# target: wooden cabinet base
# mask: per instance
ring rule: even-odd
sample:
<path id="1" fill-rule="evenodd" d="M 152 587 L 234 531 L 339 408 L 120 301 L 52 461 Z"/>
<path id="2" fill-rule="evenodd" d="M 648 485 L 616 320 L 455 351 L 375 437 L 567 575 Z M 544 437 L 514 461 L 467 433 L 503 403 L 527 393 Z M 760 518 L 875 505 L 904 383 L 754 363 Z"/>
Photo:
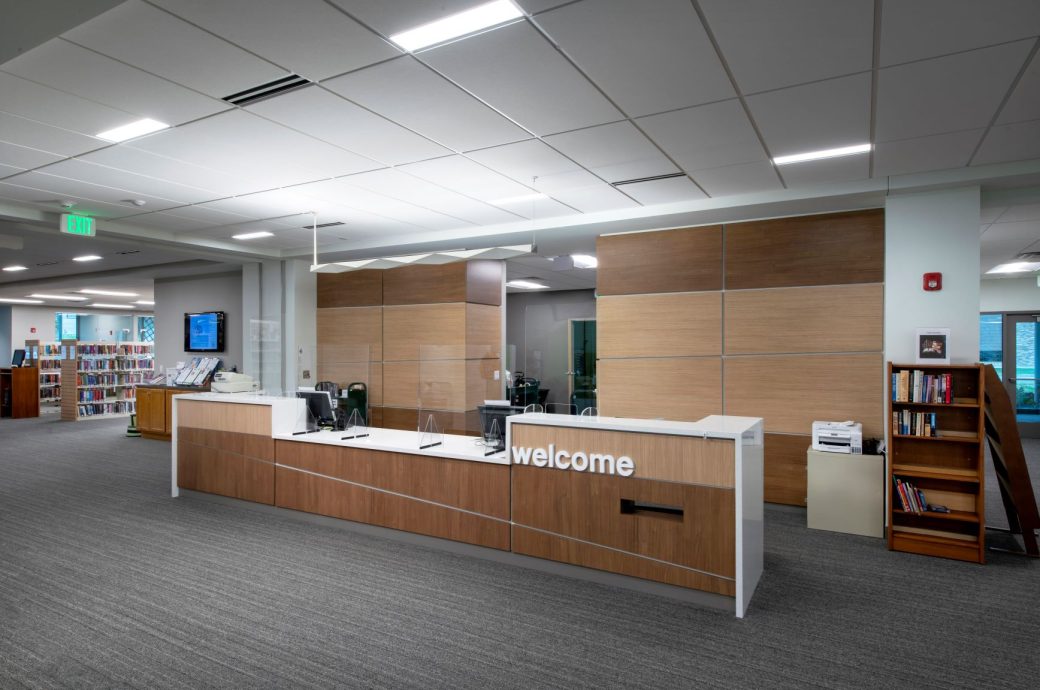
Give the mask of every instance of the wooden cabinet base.
<path id="1" fill-rule="evenodd" d="M 178 431 L 177 462 L 177 484 L 181 488 L 274 505 L 274 466 L 273 439 L 256 435 L 181 427 Z"/>

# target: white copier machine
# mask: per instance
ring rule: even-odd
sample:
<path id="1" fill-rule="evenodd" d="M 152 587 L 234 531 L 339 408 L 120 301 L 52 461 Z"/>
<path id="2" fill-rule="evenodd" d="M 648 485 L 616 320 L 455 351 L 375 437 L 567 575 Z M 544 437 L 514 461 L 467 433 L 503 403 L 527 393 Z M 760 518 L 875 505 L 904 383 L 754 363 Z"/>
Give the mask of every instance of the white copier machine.
<path id="1" fill-rule="evenodd" d="M 851 421 L 839 422 L 814 421 L 812 425 L 812 449 L 817 451 L 852 454 L 862 454 L 862 425 Z"/>

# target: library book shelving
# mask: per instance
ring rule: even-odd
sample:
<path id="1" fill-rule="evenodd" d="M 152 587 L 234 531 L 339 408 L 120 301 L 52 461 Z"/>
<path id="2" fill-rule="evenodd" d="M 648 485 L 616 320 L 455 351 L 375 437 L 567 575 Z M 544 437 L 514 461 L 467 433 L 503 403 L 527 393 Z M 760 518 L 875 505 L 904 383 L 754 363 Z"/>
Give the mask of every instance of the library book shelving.
<path id="1" fill-rule="evenodd" d="M 150 378 L 154 367 L 154 343 L 138 342 L 87 342 L 72 340 L 62 340 L 61 365 L 63 383 L 61 393 L 61 419 L 69 421 L 90 418 L 127 416 L 136 412 L 136 386 Z"/>
<path id="2" fill-rule="evenodd" d="M 38 383 L 40 406 L 59 406 L 61 399 L 61 344 L 57 342 L 48 342 L 35 339 L 25 340 L 26 359 L 39 369 Z"/>
<path id="3" fill-rule="evenodd" d="M 984 377 L 981 365 L 948 365 L 894 364 L 888 364 L 889 381 L 888 486 L 888 546 L 893 550 L 981 563 L 985 562 L 984 462 Z"/>

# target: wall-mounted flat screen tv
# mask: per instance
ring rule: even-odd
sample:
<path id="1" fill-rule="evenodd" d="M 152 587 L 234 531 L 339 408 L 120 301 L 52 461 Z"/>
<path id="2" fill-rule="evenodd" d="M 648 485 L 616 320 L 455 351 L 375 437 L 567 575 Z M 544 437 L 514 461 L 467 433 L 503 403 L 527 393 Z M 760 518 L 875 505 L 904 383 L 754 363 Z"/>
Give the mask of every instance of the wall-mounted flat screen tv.
<path id="1" fill-rule="evenodd" d="M 184 313 L 184 352 L 224 352 L 224 344 L 225 311 L 212 311 L 197 313 Z"/>

